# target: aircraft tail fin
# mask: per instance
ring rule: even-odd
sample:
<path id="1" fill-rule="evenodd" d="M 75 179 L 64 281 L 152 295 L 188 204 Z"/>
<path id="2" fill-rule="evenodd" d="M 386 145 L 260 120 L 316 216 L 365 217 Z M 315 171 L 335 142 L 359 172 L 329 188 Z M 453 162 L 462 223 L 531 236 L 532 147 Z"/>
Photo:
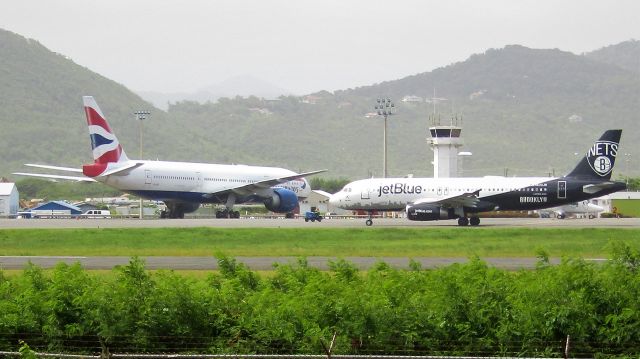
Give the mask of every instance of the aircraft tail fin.
<path id="1" fill-rule="evenodd" d="M 116 136 L 110 128 L 106 119 L 95 100 L 92 96 L 83 96 L 83 101 L 92 149 L 94 164 L 83 166 L 83 172 L 86 176 L 95 177 L 104 172 L 109 163 L 117 163 L 129 161 Z"/>
<path id="2" fill-rule="evenodd" d="M 607 130 L 589 149 L 586 154 L 574 169 L 565 177 L 567 177 L 609 180 L 614 166 L 622 131 L 623 130 L 617 129 L 615 130 Z"/>

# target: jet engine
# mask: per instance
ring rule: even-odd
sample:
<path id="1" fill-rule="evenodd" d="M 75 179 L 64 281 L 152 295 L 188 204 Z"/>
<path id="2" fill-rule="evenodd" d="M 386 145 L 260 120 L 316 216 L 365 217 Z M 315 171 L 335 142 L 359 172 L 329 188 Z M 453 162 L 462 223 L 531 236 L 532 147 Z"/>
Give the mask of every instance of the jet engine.
<path id="1" fill-rule="evenodd" d="M 441 220 L 452 219 L 456 218 L 453 208 L 449 209 L 436 205 L 407 205 L 406 209 L 407 219 L 415 221 L 428 221 Z"/>
<path id="2" fill-rule="evenodd" d="M 190 213 L 196 211 L 200 207 L 200 203 L 175 202 L 171 201 L 164 201 L 167 207 L 167 211 L 161 214 L 161 218 L 184 218 L 184 213 Z"/>
<path id="3" fill-rule="evenodd" d="M 292 191 L 287 189 L 281 188 L 275 188 L 271 197 L 265 200 L 264 203 L 265 206 L 268 210 L 279 213 L 285 213 L 290 212 L 295 209 L 298 204 L 298 198 L 296 194 Z"/>

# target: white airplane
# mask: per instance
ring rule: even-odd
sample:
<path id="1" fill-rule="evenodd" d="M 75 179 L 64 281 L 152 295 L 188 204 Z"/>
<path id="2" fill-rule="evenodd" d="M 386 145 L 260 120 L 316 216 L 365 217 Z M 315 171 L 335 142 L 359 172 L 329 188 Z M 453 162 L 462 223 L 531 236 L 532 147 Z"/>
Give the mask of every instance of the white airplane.
<path id="1" fill-rule="evenodd" d="M 304 177 L 326 171 L 322 170 L 303 173 L 297 173 L 283 168 L 179 162 L 129 160 L 93 97 L 84 95 L 83 100 L 93 153 L 94 163 L 82 166 L 83 169 L 34 164 L 26 164 L 26 166 L 78 173 L 84 176 L 74 176 L 27 173 L 13 173 L 18 175 L 47 178 L 94 182 L 100 182 L 125 192 L 145 198 L 164 202 L 168 209 L 160 216 L 171 218 L 183 218 L 185 213 L 193 212 L 203 203 L 225 204 L 226 210 L 216 212 L 216 217 L 239 218 L 239 212 L 231 210 L 235 204 L 250 202 L 263 202 L 267 209 L 274 212 L 283 213 L 291 212 L 298 204 L 298 198 L 306 198 L 312 190 Z"/>
<path id="2" fill-rule="evenodd" d="M 586 214 L 589 218 L 593 218 L 597 216 L 597 214 L 604 211 L 604 208 L 589 202 L 590 201 L 586 200 L 561 206 L 557 207 L 549 208 L 540 212 L 547 212 L 552 213 L 559 219 L 563 219 L 567 217 L 567 215 Z"/>
<path id="3" fill-rule="evenodd" d="M 534 210 L 559 206 L 600 196 L 625 189 L 625 183 L 610 180 L 617 153 L 622 130 L 608 130 L 593 145 L 571 173 L 566 176 L 557 178 L 541 177 L 514 177 L 510 178 L 493 176 L 474 178 L 383 178 L 359 180 L 348 184 L 339 192 L 331 196 L 330 203 L 343 209 L 368 211 L 369 215 L 366 223 L 369 227 L 373 223 L 371 215 L 373 211 L 405 211 L 409 220 L 422 221 L 457 219 L 460 226 L 472 225 L 477 226 L 481 222 L 476 213 L 497 210 Z"/>

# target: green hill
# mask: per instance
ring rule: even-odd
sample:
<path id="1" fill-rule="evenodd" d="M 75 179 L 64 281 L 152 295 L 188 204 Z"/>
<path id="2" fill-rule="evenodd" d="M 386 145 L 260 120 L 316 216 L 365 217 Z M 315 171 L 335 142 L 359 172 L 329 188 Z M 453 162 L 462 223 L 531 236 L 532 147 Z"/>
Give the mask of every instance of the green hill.
<path id="1" fill-rule="evenodd" d="M 389 172 L 393 175 L 432 175 L 432 154 L 426 144 L 428 117 L 433 110 L 431 103 L 404 103 L 400 101 L 406 94 L 431 98 L 435 88 L 437 96 L 447 98 L 438 107 L 443 122 L 448 122 L 452 112 L 463 118 L 465 142 L 474 155 L 465 165 L 467 175 L 503 174 L 516 175 L 544 175 L 550 173 L 562 174 L 569 171 L 577 161 L 576 153 L 582 153 L 607 128 L 624 128 L 622 151 L 637 154 L 633 144 L 640 140 L 640 133 L 634 124 L 639 111 L 640 85 L 628 71 L 581 56 L 557 50 L 538 50 L 517 46 L 508 46 L 503 49 L 493 49 L 460 62 L 434 71 L 360 88 L 314 94 L 315 104 L 305 103 L 298 98 L 288 97 L 272 102 L 238 98 L 205 105 L 182 103 L 170 107 L 168 115 L 193 124 L 204 124 L 216 133 L 228 132 L 240 134 L 251 141 L 240 141 L 232 136 L 217 137 L 217 142 L 240 151 L 247 149 L 273 161 L 278 158 L 290 166 L 305 161 L 316 167 L 330 168 L 334 175 L 357 177 L 381 174 L 382 144 L 382 119 L 365 118 L 364 114 L 372 111 L 377 97 L 392 97 L 398 108 L 398 114 L 389 120 Z M 271 112 L 267 115 L 249 109 L 263 108 Z M 211 133 L 199 133 L 205 138 Z"/>
<path id="2" fill-rule="evenodd" d="M 601 62 L 618 66 L 622 68 L 636 73 L 640 75 L 640 40 L 630 40 L 618 44 L 607 46 L 597 50 L 583 54 L 589 58 Z"/>
<path id="3" fill-rule="evenodd" d="M 144 126 L 144 158 L 157 159 L 282 166 L 294 170 L 330 169 L 326 176 L 359 178 L 382 174 L 382 119 L 365 117 L 373 108 L 377 97 L 392 97 L 399 111 L 389 119 L 389 171 L 391 175 L 432 175 L 432 154 L 426 143 L 428 116 L 434 110 L 430 102 L 406 103 L 399 101 L 406 95 L 432 97 L 435 88 L 437 97 L 447 98 L 437 106 L 444 122 L 448 121 L 452 112 L 463 118 L 465 148 L 474 154 L 465 164 L 465 175 L 503 174 L 508 167 L 508 175 L 543 175 L 550 172 L 561 174 L 570 170 L 577 160 L 576 152 L 581 154 L 604 129 L 624 128 L 622 152 L 633 154 L 625 158 L 637 159 L 640 154 L 634 144 L 640 142 L 640 131 L 635 125 L 640 108 L 640 83 L 634 73 L 615 65 L 558 50 L 538 50 L 517 46 L 489 50 L 449 66 L 397 80 L 333 93 L 321 92 L 309 97 L 282 97 L 274 101 L 255 98 L 222 98 L 218 102 L 203 104 L 184 102 L 172 105 L 166 113 L 156 109 L 123 86 L 89 70 L 31 40 L 0 29 L 0 149 L 3 153 L 0 176 L 25 169 L 21 164 L 30 162 L 77 166 L 90 161 L 89 141 L 81 102 L 81 95 L 94 95 L 130 157 L 138 158 L 138 125 L 131 112 L 149 108 L 153 114 Z M 628 172 L 639 173 L 632 161 Z M 625 169 L 624 162 L 617 172 Z"/>
<path id="4" fill-rule="evenodd" d="M 24 169 L 22 163 L 31 162 L 77 166 L 92 161 L 89 140 L 81 97 L 85 95 L 93 95 L 110 121 L 122 144 L 132 157 L 136 158 L 139 151 L 139 126 L 132 113 L 139 109 L 152 110 L 151 118 L 145 125 L 145 149 L 154 154 L 164 151 L 164 144 L 172 141 L 172 134 L 180 127 L 167 118 L 166 114 L 156 109 L 123 86 L 75 63 L 62 55 L 51 52 L 39 43 L 4 30 L 0 30 L 0 132 L 0 152 L 3 160 L 0 164 L 0 175 L 5 175 L 9 172 Z"/>

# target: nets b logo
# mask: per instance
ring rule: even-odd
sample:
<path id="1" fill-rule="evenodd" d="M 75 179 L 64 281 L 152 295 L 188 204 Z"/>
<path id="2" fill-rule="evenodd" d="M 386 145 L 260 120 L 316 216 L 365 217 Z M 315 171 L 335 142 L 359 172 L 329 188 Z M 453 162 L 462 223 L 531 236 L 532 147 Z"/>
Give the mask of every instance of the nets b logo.
<path id="1" fill-rule="evenodd" d="M 617 153 L 618 148 L 618 144 L 610 141 L 597 141 L 588 152 L 586 156 L 589 164 L 595 173 L 603 177 L 608 175 L 612 170 Z"/>

